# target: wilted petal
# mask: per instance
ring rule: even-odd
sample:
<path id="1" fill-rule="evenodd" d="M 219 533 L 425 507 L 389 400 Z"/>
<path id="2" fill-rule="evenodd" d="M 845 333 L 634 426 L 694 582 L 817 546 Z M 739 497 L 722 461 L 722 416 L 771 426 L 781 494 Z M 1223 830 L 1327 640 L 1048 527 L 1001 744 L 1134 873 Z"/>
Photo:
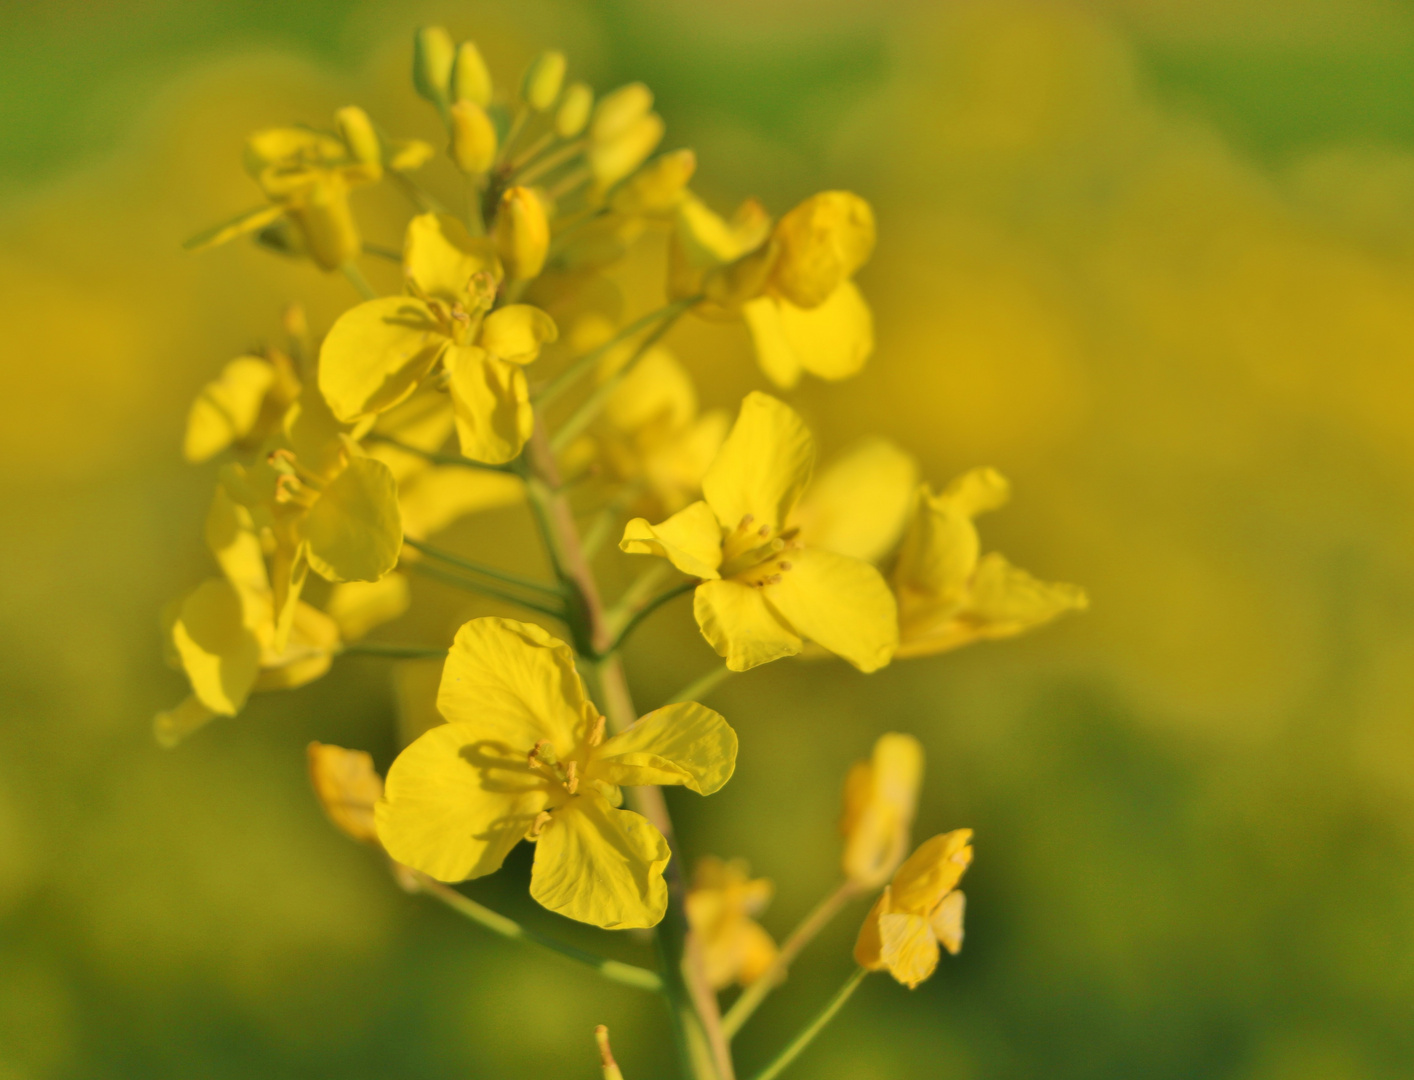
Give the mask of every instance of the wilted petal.
<path id="1" fill-rule="evenodd" d="M 878 926 L 881 945 L 879 957 L 896 980 L 912 989 L 929 977 L 936 968 L 940 955 L 937 941 L 927 918 L 912 914 L 896 912 L 879 915 Z"/>

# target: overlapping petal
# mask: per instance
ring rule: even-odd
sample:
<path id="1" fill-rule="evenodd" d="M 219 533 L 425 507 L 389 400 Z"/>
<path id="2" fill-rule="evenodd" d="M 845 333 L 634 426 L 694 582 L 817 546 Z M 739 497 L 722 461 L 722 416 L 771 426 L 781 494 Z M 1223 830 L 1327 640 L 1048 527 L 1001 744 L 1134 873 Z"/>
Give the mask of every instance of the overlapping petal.
<path id="1" fill-rule="evenodd" d="M 871 564 L 823 550 L 806 548 L 787 552 L 790 569 L 779 575 L 779 580 L 763 586 L 760 591 L 766 602 L 784 617 L 797 634 L 813 640 L 867 673 L 888 665 L 898 644 L 898 619 L 895 599 L 879 572 Z"/>
<path id="2" fill-rule="evenodd" d="M 462 453 L 475 460 L 497 465 L 509 461 L 518 455 L 533 431 L 534 417 L 524 372 L 516 365 L 503 361 L 477 346 L 449 346 L 444 357 L 454 408 L 455 421 Z"/>
<path id="3" fill-rule="evenodd" d="M 333 324 L 321 347 L 317 385 L 335 416 L 346 424 L 388 409 L 408 397 L 434 366 L 448 342 L 428 305 L 414 297 L 386 297 L 365 302 L 347 311 Z"/>
<path id="4" fill-rule="evenodd" d="M 640 718 L 633 726 L 608 740 L 599 749 L 588 776 L 615 785 L 682 785 L 701 795 L 712 795 L 729 780 L 734 770 L 737 752 L 737 736 L 721 715 L 697 702 L 670 704 Z"/>
<path id="5" fill-rule="evenodd" d="M 803 646 L 800 636 L 769 605 L 760 590 L 733 580 L 704 581 L 694 592 L 694 613 L 701 632 L 732 671 L 744 671 L 774 660 L 799 653 Z"/>
<path id="6" fill-rule="evenodd" d="M 706 502 L 699 501 L 688 506 L 658 525 L 651 525 L 645 518 L 636 518 L 627 523 L 619 548 L 627 553 L 656 555 L 669 559 L 675 567 L 689 575 L 705 579 L 718 578 L 722 557 L 722 531 L 716 516 Z"/>
<path id="7" fill-rule="evenodd" d="M 332 581 L 376 581 L 392 570 L 396 564 L 403 540 L 396 481 L 387 465 L 371 457 L 355 457 L 328 485 L 306 515 L 303 526 L 309 562 L 318 573 Z"/>
<path id="8" fill-rule="evenodd" d="M 800 540 L 807 545 L 877 564 L 898 542 L 908 520 L 917 489 L 918 463 L 910 454 L 888 439 L 873 437 L 861 440 L 818 471 L 797 507 L 793 521 L 800 526 Z"/>
<path id="9" fill-rule="evenodd" d="M 725 529 L 734 529 L 748 513 L 758 525 L 780 530 L 811 477 L 815 454 L 814 439 L 797 413 L 778 399 L 754 391 L 745 397 L 737 420 L 702 482 L 704 497 Z"/>

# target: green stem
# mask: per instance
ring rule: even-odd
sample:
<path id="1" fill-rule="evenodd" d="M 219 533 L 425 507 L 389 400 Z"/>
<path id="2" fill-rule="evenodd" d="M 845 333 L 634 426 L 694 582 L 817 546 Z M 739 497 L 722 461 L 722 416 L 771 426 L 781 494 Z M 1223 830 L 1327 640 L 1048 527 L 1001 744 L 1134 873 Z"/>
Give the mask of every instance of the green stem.
<path id="1" fill-rule="evenodd" d="M 623 489 L 596 515 L 585 534 L 582 544 L 586 557 L 592 559 L 613 533 L 627 507 L 640 495 L 640 485 L 636 483 L 625 484 Z"/>
<path id="2" fill-rule="evenodd" d="M 417 871 L 409 871 L 418 889 L 434 897 L 464 916 L 504 938 L 522 941 L 589 967 L 611 981 L 649 991 L 662 992 L 663 983 L 659 975 L 648 969 L 606 958 L 540 934 L 476 902 L 455 889 Z"/>
<path id="3" fill-rule="evenodd" d="M 385 175 L 390 177 L 420 212 L 446 214 L 446 206 L 404 173 L 391 169 L 385 171 Z"/>
<path id="4" fill-rule="evenodd" d="M 449 651 L 446 647 L 434 647 L 375 642 L 354 642 L 343 646 L 340 655 L 363 655 L 402 659 L 444 659 Z"/>
<path id="5" fill-rule="evenodd" d="M 567 622 L 567 614 L 563 608 L 555 608 L 526 599 L 487 583 L 472 580 L 436 567 L 420 562 L 404 562 L 405 566 L 414 572 L 465 591 L 476 593 L 539 613 L 562 622 Z"/>
<path id="6" fill-rule="evenodd" d="M 403 260 L 401 253 L 394 249 L 380 244 L 364 241 L 362 245 L 362 253 L 400 264 Z"/>
<path id="7" fill-rule="evenodd" d="M 540 592 L 556 598 L 563 598 L 563 587 L 553 584 L 547 584 L 504 570 L 468 559 L 409 537 L 404 537 L 405 544 L 424 554 L 470 572 L 493 578 L 508 584 Z"/>
<path id="8" fill-rule="evenodd" d="M 773 1080 L 803 1052 L 825 1026 L 829 1023 L 857 989 L 868 971 L 861 967 L 854 971 L 825 1007 L 766 1068 L 756 1075 L 752 1080 Z"/>
<path id="9" fill-rule="evenodd" d="M 697 579 L 690 579 L 666 590 L 650 600 L 631 616 L 616 636 L 611 645 L 609 651 L 614 651 L 620 648 L 638 625 L 662 605 L 677 597 L 694 590 L 701 582 Z"/>
<path id="10" fill-rule="evenodd" d="M 746 988 L 723 1017 L 722 1026 L 727 1039 L 733 1038 L 768 995 L 784 978 L 787 971 L 798 955 L 829 923 L 848 901 L 857 894 L 852 883 L 845 882 L 822 900 L 788 936 L 770 967 Z"/>
<path id="11" fill-rule="evenodd" d="M 403 442 L 394 437 L 375 432 L 364 436 L 367 441 L 380 442 L 402 451 L 422 458 L 433 464 L 456 466 L 505 473 L 516 473 L 511 466 L 481 462 L 464 456 L 428 451 Z"/>
<path id="12" fill-rule="evenodd" d="M 590 394 L 564 422 L 556 432 L 550 445 L 556 453 L 563 451 L 597 415 L 609 398 L 645 354 L 670 330 L 687 307 L 687 301 L 681 301 L 673 306 L 678 309 L 663 320 L 639 345 L 632 355 L 618 368 L 594 389 Z"/>
<path id="13" fill-rule="evenodd" d="M 528 160 L 511 174 L 510 182 L 524 185 L 531 183 L 562 165 L 581 152 L 587 144 L 587 139 L 578 139 L 550 152 L 536 161 Z"/>
<path id="14" fill-rule="evenodd" d="M 658 320 L 677 316 L 702 298 L 694 297 L 672 303 L 648 313 L 621 330 L 607 341 L 575 360 L 539 392 L 535 397 L 536 406 L 543 409 L 553 403 L 583 375 L 589 372 L 600 358 L 618 345 Z"/>
<path id="15" fill-rule="evenodd" d="M 371 300 L 378 299 L 380 294 L 376 291 L 353 262 L 349 261 L 342 264 L 341 268 L 344 275 L 365 300 Z"/>
<path id="16" fill-rule="evenodd" d="M 722 664 L 690 683 L 670 698 L 665 704 L 670 704 L 699 700 L 730 676 L 737 673 Z"/>

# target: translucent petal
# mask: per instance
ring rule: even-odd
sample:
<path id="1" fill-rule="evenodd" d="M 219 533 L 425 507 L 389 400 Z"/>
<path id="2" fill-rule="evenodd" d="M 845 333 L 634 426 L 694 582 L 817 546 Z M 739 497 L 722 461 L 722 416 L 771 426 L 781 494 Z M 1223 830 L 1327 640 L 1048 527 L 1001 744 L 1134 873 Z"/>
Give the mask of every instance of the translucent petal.
<path id="1" fill-rule="evenodd" d="M 429 306 L 412 297 L 387 297 L 363 303 L 343 314 L 332 326 L 321 347 L 318 376 L 319 388 L 336 418 L 348 423 L 390 408 L 411 394 L 435 364 L 448 342 L 436 322 Z"/>
<path id="2" fill-rule="evenodd" d="M 383 799 L 375 806 L 376 835 L 393 859 L 442 881 L 452 882 L 484 876 L 498 869 L 511 849 L 522 839 L 547 800 L 542 781 L 530 772 L 524 753 L 510 755 L 501 747 L 487 742 L 480 725 L 451 723 L 430 729 L 401 752 L 388 771 Z"/>
<path id="3" fill-rule="evenodd" d="M 737 736 L 721 715 L 695 702 L 669 704 L 640 718 L 635 724 L 598 747 L 586 772 L 587 777 L 622 786 L 651 785 L 683 785 L 703 796 L 713 794 L 729 780 L 734 770 L 737 751 Z"/>
<path id="4" fill-rule="evenodd" d="M 547 908 L 570 918 L 608 929 L 655 926 L 663 918 L 667 903 L 667 889 L 661 873 L 671 857 L 667 841 L 647 819 L 630 811 L 615 809 L 599 795 L 584 793 L 556 811 L 537 842 L 530 889 L 532 897 Z"/>
<path id="5" fill-rule="evenodd" d="M 450 303 L 467 298 L 469 282 L 474 274 L 486 272 L 497 285 L 502 280 L 502 270 L 491 241 L 483 237 L 472 237 L 461 222 L 453 216 L 430 214 L 415 216 L 406 228 L 403 265 L 422 291 L 431 296 Z"/>
<path id="6" fill-rule="evenodd" d="M 808 547 L 784 553 L 791 568 L 781 573 L 779 582 L 764 585 L 761 591 L 765 599 L 800 635 L 814 641 L 843 658 L 862 671 L 870 672 L 889 664 L 898 643 L 898 618 L 895 598 L 877 569 L 863 561 Z"/>
<path id="7" fill-rule="evenodd" d="M 320 575 L 331 581 L 376 581 L 395 567 L 401 547 L 402 533 L 395 481 L 389 468 L 379 460 L 357 456 L 349 461 L 348 466 L 328 485 L 306 515 L 303 524 L 310 564 Z"/>
<path id="8" fill-rule="evenodd" d="M 747 513 L 758 523 L 777 531 L 788 517 L 809 481 L 814 462 L 814 440 L 799 416 L 782 401 L 757 391 L 746 396 L 737 420 L 703 481 L 703 494 L 724 528 L 735 529 Z"/>
<path id="9" fill-rule="evenodd" d="M 567 759 L 586 738 L 592 706 L 588 706 L 570 648 L 537 626 L 499 618 L 478 618 L 465 623 L 458 632 L 445 664 L 437 701 L 438 709 L 448 721 L 464 724 L 481 739 L 499 742 L 524 756 L 541 739 L 549 740 L 560 760 Z"/>
<path id="10" fill-rule="evenodd" d="M 965 895 L 961 891 L 955 890 L 945 897 L 930 919 L 931 928 L 937 939 L 949 953 L 955 955 L 959 953 L 963 943 L 964 934 Z"/>
<path id="11" fill-rule="evenodd" d="M 955 887 L 972 860 L 971 829 L 958 829 L 926 840 L 904 863 L 895 874 L 892 883 L 892 910 L 927 917 L 945 897 Z"/>
<path id="12" fill-rule="evenodd" d="M 224 579 L 209 579 L 190 593 L 184 600 L 172 631 L 172 640 L 195 695 L 204 706 L 221 715 L 235 715 L 244 704 L 255 680 L 260 658 L 260 644 L 247 624 L 241 596 L 235 587 Z"/>
<path id="13" fill-rule="evenodd" d="M 249 434 L 258 419 L 266 394 L 276 379 L 276 368 L 263 358 L 244 356 L 228 362 L 217 379 L 206 384 L 191 405 L 188 415 L 183 451 L 186 460 L 193 463 L 203 462 Z"/>
<path id="14" fill-rule="evenodd" d="M 399 617 L 408 609 L 410 602 L 409 584 L 405 575 L 391 572 L 376 582 L 348 582 L 335 586 L 326 605 L 326 611 L 337 626 L 340 638 L 346 642 L 358 640 L 374 628 Z"/>
<path id="15" fill-rule="evenodd" d="M 994 469 L 984 467 L 970 470 L 953 480 L 935 499 L 941 504 L 945 503 L 953 511 L 972 517 L 985 512 L 997 509 L 1006 504 L 1010 496 L 1010 485 L 1004 476 Z"/>
<path id="16" fill-rule="evenodd" d="M 1011 636 L 1047 622 L 1065 612 L 1084 610 L 1088 605 L 1088 595 L 1076 585 L 1040 581 L 1025 571 L 1013 566 L 1000 554 L 990 553 L 980 560 L 973 580 L 967 619 L 980 625 L 981 636 L 992 638 Z"/>
<path id="17" fill-rule="evenodd" d="M 194 695 L 190 695 L 173 709 L 158 713 L 154 720 L 154 736 L 160 747 L 172 748 L 213 719 L 218 714 L 206 706 Z"/>
<path id="18" fill-rule="evenodd" d="M 619 548 L 626 553 L 656 555 L 669 559 L 675 567 L 689 575 L 705 579 L 717 579 L 722 556 L 722 530 L 712 509 L 704 502 L 699 501 L 690 505 L 658 525 L 650 525 L 645 518 L 636 518 L 627 523 Z"/>
<path id="19" fill-rule="evenodd" d="M 557 341 L 558 331 L 555 323 L 548 314 L 537 307 L 527 304 L 512 304 L 498 309 L 487 316 L 481 326 L 477 341 L 481 347 L 502 360 L 517 364 L 528 364 L 537 358 L 543 346 Z"/>
<path id="20" fill-rule="evenodd" d="M 401 485 L 400 500 L 405 534 L 417 539 L 423 539 L 445 528 L 463 516 L 480 511 L 520 503 L 525 497 L 524 481 L 512 474 L 453 466 L 432 467 Z"/>
<path id="21" fill-rule="evenodd" d="M 355 840 L 374 845 L 379 844 L 374 819 L 374 807 L 383 794 L 383 781 L 374 768 L 372 758 L 366 752 L 346 749 L 335 745 L 311 742 L 308 747 L 308 765 L 312 785 L 325 812 L 335 826 Z"/>
<path id="22" fill-rule="evenodd" d="M 876 971 L 883 970 L 882 945 L 879 928 L 879 919 L 888 909 L 890 898 L 890 891 L 886 887 L 884 892 L 879 896 L 864 919 L 852 953 L 856 962 L 867 970 Z"/>
<path id="23" fill-rule="evenodd" d="M 980 541 L 971 517 L 953 510 L 950 505 L 931 495 L 925 485 L 918 490 L 913 517 L 901 543 L 893 574 L 894 586 L 902 592 L 909 591 L 922 595 L 933 605 L 955 605 L 962 602 L 979 556 Z"/>
<path id="24" fill-rule="evenodd" d="M 874 348 L 873 316 L 870 308 L 853 282 L 845 281 L 819 306 L 807 309 L 798 307 L 785 300 L 779 300 L 779 316 L 782 335 L 804 370 L 826 380 L 838 380 L 850 377 L 861 370 Z"/>
<path id="25" fill-rule="evenodd" d="M 243 593 L 269 594 L 270 585 L 260 541 L 254 529 L 249 510 L 234 501 L 223 485 L 217 485 L 206 519 L 204 528 L 206 542 L 226 578 Z"/>
<path id="26" fill-rule="evenodd" d="M 732 580 L 705 581 L 694 592 L 694 614 L 703 635 L 733 671 L 743 671 L 777 659 L 799 653 L 802 646 L 801 638 L 769 607 L 759 590 Z"/>
<path id="27" fill-rule="evenodd" d="M 876 563 L 889 553 L 901 536 L 914 501 L 918 471 L 917 460 L 892 441 L 873 436 L 856 443 L 818 472 L 797 507 L 793 521 L 801 527 L 800 538 L 805 545 Z"/>
<path id="28" fill-rule="evenodd" d="M 781 315 L 781 306 L 775 297 L 766 296 L 747 302 L 742 308 L 742 314 L 752 338 L 758 362 L 764 374 L 777 386 L 783 389 L 790 389 L 796 385 L 804 369 L 794 347 L 786 336 Z"/>
<path id="29" fill-rule="evenodd" d="M 927 918 L 909 913 L 893 912 L 879 915 L 880 959 L 896 980 L 912 989 L 930 976 L 936 968 L 940 955 L 937 941 Z"/>
<path id="30" fill-rule="evenodd" d="M 534 418 L 524 373 L 519 367 L 496 358 L 478 347 L 448 347 L 444 360 L 447 369 L 461 451 L 467 458 L 493 464 L 500 464 L 511 460 L 518 455 L 532 432 Z"/>

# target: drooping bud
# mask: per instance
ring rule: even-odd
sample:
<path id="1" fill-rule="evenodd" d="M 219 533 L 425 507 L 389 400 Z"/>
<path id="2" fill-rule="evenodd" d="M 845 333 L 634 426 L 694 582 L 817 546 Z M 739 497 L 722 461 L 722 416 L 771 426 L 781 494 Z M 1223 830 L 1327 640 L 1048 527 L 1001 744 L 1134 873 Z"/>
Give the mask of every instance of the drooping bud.
<path id="1" fill-rule="evenodd" d="M 454 163 L 462 172 L 472 175 L 484 174 L 490 169 L 495 159 L 498 145 L 497 131 L 484 109 L 472 100 L 463 99 L 454 102 L 449 108 L 449 123 L 451 135 L 449 153 Z"/>
<path id="2" fill-rule="evenodd" d="M 493 231 L 493 239 L 507 277 L 513 280 L 528 280 L 537 276 L 543 267 L 548 250 L 550 235 L 549 222 L 544 205 L 538 195 L 529 187 L 515 186 L 506 190 L 501 198 Z"/>
<path id="3" fill-rule="evenodd" d="M 641 82 L 635 82 L 616 89 L 601 99 L 594 111 L 590 129 L 590 138 L 596 143 L 603 143 L 615 139 L 651 110 L 654 98 L 651 90 Z"/>
<path id="4" fill-rule="evenodd" d="M 631 215 L 652 216 L 670 213 L 680 204 L 687 186 L 696 169 L 696 154 L 690 149 L 682 149 L 664 154 L 638 172 L 614 194 L 610 207 L 616 212 Z"/>
<path id="5" fill-rule="evenodd" d="M 364 110 L 355 105 L 339 109 L 335 114 L 336 127 L 350 154 L 355 160 L 376 170 L 381 174 L 381 145 L 370 119 Z"/>
<path id="6" fill-rule="evenodd" d="M 439 25 L 418 29 L 414 39 L 413 79 L 417 93 L 441 109 L 445 109 L 449 103 L 448 97 L 453 65 L 456 57 L 456 47 L 448 31 Z"/>
<path id="7" fill-rule="evenodd" d="M 451 78 L 451 98 L 453 102 L 470 101 L 484 109 L 491 104 L 493 89 L 491 75 L 476 45 L 469 40 L 457 47 Z"/>
<path id="8" fill-rule="evenodd" d="M 521 94 L 523 101 L 536 112 L 543 112 L 552 107 L 559 96 L 566 68 L 566 60 L 564 54 L 556 50 L 547 50 L 535 58 L 527 69 L 523 80 Z"/>
<path id="9" fill-rule="evenodd" d="M 664 136 L 664 122 L 658 114 L 651 112 L 639 117 L 610 141 L 602 143 L 597 142 L 589 149 L 588 160 L 599 191 L 603 192 L 634 172 L 648 157 Z"/>
<path id="10" fill-rule="evenodd" d="M 554 123 L 556 134 L 562 138 L 567 139 L 578 135 L 587 125 L 593 106 L 594 97 L 592 89 L 584 82 L 575 82 L 567 88 L 556 113 Z"/>

